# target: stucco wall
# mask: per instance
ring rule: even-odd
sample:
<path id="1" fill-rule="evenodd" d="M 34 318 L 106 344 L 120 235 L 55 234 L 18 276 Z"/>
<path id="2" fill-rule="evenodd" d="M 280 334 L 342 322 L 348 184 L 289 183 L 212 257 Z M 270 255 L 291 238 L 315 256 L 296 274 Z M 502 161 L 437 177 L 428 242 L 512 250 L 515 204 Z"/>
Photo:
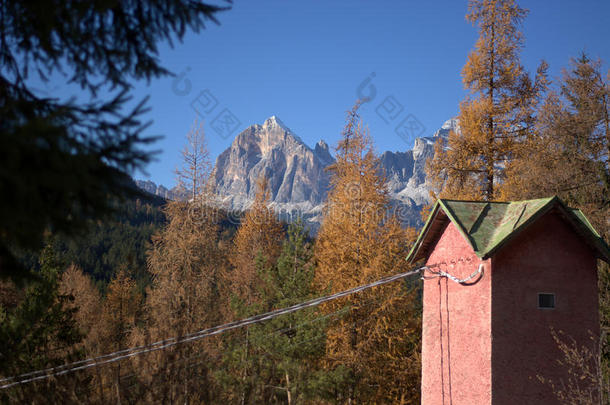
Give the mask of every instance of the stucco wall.
<path id="1" fill-rule="evenodd" d="M 590 339 L 589 331 L 595 335 L 599 332 L 596 263 L 591 251 L 558 215 L 547 214 L 499 251 L 492 261 L 493 270 L 492 287 L 492 333 L 493 337 L 492 360 L 492 397 L 494 405 L 509 404 L 550 404 L 557 403 L 549 385 L 539 383 L 538 375 L 553 379 L 558 383 L 560 378 L 567 378 L 562 367 L 557 364 L 560 353 L 551 335 L 551 327 L 591 347 L 595 344 Z M 541 293 L 556 293 L 556 309 L 538 309 L 537 295 Z"/>
<path id="2" fill-rule="evenodd" d="M 485 265 L 483 276 L 474 285 L 466 286 L 460 285 L 445 278 L 435 278 L 424 281 L 423 308 L 422 366 L 422 405 L 436 405 L 449 404 L 456 405 L 491 404 L 491 271 L 489 260 Z M 450 223 L 438 241 L 428 260 L 428 265 L 446 261 L 471 258 L 470 262 L 459 263 L 454 265 L 442 265 L 442 270 L 458 277 L 463 278 L 473 273 L 481 262 L 477 257 L 454 225 Z"/>

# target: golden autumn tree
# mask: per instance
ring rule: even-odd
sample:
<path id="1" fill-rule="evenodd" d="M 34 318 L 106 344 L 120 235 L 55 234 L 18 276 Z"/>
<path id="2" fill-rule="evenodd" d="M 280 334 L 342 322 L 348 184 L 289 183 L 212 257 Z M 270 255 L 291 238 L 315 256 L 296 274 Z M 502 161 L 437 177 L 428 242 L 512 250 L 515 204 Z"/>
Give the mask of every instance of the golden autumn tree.
<path id="1" fill-rule="evenodd" d="M 148 292 L 145 306 L 146 316 L 145 327 L 137 330 L 132 336 L 133 344 L 141 344 L 173 337 L 180 337 L 201 329 L 220 323 L 220 306 L 218 290 L 225 267 L 224 258 L 218 247 L 218 229 L 219 213 L 211 204 L 207 193 L 209 178 L 203 177 L 189 182 L 199 192 L 189 201 L 170 201 L 165 208 L 167 223 L 161 231 L 153 236 L 151 249 L 148 253 L 148 268 L 153 280 Z M 149 355 L 136 360 L 143 388 L 143 396 L 147 401 L 165 403 L 209 403 L 211 399 L 210 363 L 215 351 L 211 340 L 181 344 Z M 206 162 L 199 160 L 200 167 L 189 172 L 192 177 L 205 172 Z M 201 145 L 204 141 L 201 133 L 201 138 L 196 145 Z M 187 144 L 192 145 L 190 137 Z"/>
<path id="2" fill-rule="evenodd" d="M 136 327 L 137 315 L 141 306 L 142 297 L 137 288 L 136 282 L 130 277 L 125 269 L 121 269 L 111 281 L 101 308 L 101 313 L 92 333 L 96 343 L 97 355 L 121 350 L 130 347 L 130 333 Z M 124 389 L 125 384 L 124 379 L 126 375 L 132 374 L 133 370 L 129 362 L 118 362 L 108 366 L 102 366 L 97 375 L 98 383 L 93 385 L 99 387 L 100 402 L 110 401 L 119 404 L 133 399 Z"/>
<path id="3" fill-rule="evenodd" d="M 153 277 L 152 287 L 148 290 L 146 304 L 146 328 L 138 331 L 134 338 L 134 344 L 156 341 L 172 337 L 179 337 L 213 325 L 219 322 L 219 307 L 217 287 L 223 266 L 222 258 L 217 250 L 217 222 L 211 208 L 203 206 L 194 207 L 190 202 L 170 202 L 166 208 L 168 223 L 162 232 L 153 237 L 153 245 L 149 253 L 148 268 Z M 214 349 L 206 341 L 181 344 L 150 355 L 139 361 L 140 373 L 149 389 L 146 394 L 151 401 L 191 403 L 208 402 L 210 393 L 209 364 Z"/>
<path id="4" fill-rule="evenodd" d="M 370 136 L 358 118 L 357 105 L 348 114 L 347 123 L 337 149 L 337 161 L 331 167 L 331 188 L 324 210 L 324 216 L 315 247 L 317 263 L 315 281 L 320 291 L 330 290 L 336 292 L 372 282 L 382 277 L 408 270 L 405 258 L 415 237 L 414 229 L 402 229 L 396 218 L 392 215 L 384 179 L 380 174 L 379 162 L 374 153 Z M 331 324 L 327 333 L 327 344 L 324 362 L 329 370 L 346 366 L 350 371 L 351 383 L 339 388 L 336 400 L 351 403 L 419 403 L 419 378 L 418 343 L 420 327 L 416 301 L 413 292 L 400 282 L 368 290 L 351 297 L 326 304 L 323 310 L 329 313 L 340 311 L 347 305 L 350 309 L 347 315 Z"/>
<path id="5" fill-rule="evenodd" d="M 515 164 L 511 169 L 513 173 L 505 191 L 508 198 L 521 199 L 545 197 L 558 194 L 568 205 L 582 209 L 595 227 L 603 236 L 610 237 L 610 226 L 607 221 L 610 207 L 610 79 L 601 72 L 601 61 L 592 60 L 584 54 L 579 57 L 571 60 L 570 68 L 563 71 L 558 90 L 550 92 L 541 106 L 535 136 L 529 137 L 526 144 L 527 153 L 515 160 Z"/>
<path id="6" fill-rule="evenodd" d="M 94 335 L 98 332 L 96 325 L 99 319 L 102 303 L 100 292 L 95 286 L 92 279 L 87 275 L 76 265 L 71 265 L 62 273 L 59 285 L 59 290 L 60 294 L 73 297 L 73 299 L 67 306 L 76 309 L 74 317 L 80 331 L 83 335 L 83 345 L 87 354 L 97 354 L 96 349 L 97 340 Z"/>
<path id="7" fill-rule="evenodd" d="M 519 150 L 520 142 L 529 135 L 535 120 L 535 112 L 539 97 L 546 87 L 546 63 L 542 62 L 538 69 L 535 81 L 532 81 L 520 62 L 519 55 L 523 40 L 519 27 L 527 12 L 516 4 L 515 0 L 470 0 L 466 19 L 479 27 L 479 36 L 474 49 L 469 55 L 462 72 L 464 86 L 471 93 L 460 105 L 459 121 L 460 133 L 451 133 L 447 142 L 439 140 L 435 146 L 435 157 L 429 162 L 427 170 L 440 197 L 494 200 L 500 197 L 499 190 L 506 179 L 506 169 L 510 161 Z"/>
<path id="8" fill-rule="evenodd" d="M 271 199 L 271 192 L 268 185 L 268 180 L 264 177 L 260 177 L 257 182 L 257 189 L 253 203 L 246 213 L 235 235 L 233 251 L 229 259 L 232 265 L 232 270 L 229 275 L 232 293 L 246 304 L 250 304 L 256 301 L 256 289 L 259 282 L 257 274 L 257 259 L 263 260 L 262 266 L 269 266 L 273 264 L 279 255 L 284 237 L 284 230 L 274 211 L 269 206 Z"/>

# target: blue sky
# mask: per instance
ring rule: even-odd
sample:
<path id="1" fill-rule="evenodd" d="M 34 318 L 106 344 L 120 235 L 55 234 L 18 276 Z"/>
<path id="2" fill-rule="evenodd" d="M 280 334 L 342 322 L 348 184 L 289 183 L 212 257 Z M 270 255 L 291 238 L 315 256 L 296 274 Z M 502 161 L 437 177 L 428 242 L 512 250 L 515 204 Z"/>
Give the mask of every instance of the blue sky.
<path id="1" fill-rule="evenodd" d="M 160 58 L 164 65 L 180 76 L 135 84 L 134 95 L 139 98 L 149 95 L 151 109 L 148 118 L 154 121 L 148 133 L 165 135 L 153 148 L 162 151 L 147 168 L 148 176 L 137 172 L 134 176 L 171 186 L 185 136 L 195 119 L 204 120 L 208 145 L 213 159 L 229 145 L 236 134 L 251 124 L 261 123 L 271 115 L 276 115 L 311 147 L 321 138 L 335 147 L 344 123 L 345 113 L 360 95 L 370 96 L 374 85 L 375 97 L 362 108 L 362 116 L 375 142 L 377 151 L 411 149 L 415 135 L 430 135 L 447 119 L 457 114 L 459 103 L 465 95 L 460 78 L 460 72 L 477 37 L 476 29 L 464 19 L 468 1 L 447 0 L 443 1 L 338 1 L 234 0 L 233 9 L 219 15 L 220 25 L 211 24 L 199 34 L 190 34 L 173 48 L 162 44 Z M 585 50 L 593 57 L 604 59 L 606 70 L 610 61 L 610 2 L 606 0 L 557 1 L 545 0 L 523 0 L 518 3 L 531 11 L 524 23 L 525 46 L 521 54 L 522 63 L 532 73 L 542 58 L 549 62 L 551 78 L 557 77 L 570 58 Z"/>

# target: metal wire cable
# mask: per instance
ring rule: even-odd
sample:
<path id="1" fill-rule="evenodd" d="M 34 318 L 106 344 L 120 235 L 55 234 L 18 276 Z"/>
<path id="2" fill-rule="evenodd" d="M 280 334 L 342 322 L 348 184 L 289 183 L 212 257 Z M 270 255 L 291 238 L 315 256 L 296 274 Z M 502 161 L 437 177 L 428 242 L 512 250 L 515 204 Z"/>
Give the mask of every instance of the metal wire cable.
<path id="1" fill-rule="evenodd" d="M 230 330 L 272 319 L 278 316 L 294 312 L 319 305 L 326 302 L 354 294 L 367 289 L 382 285 L 420 273 L 432 266 L 423 266 L 414 270 L 385 277 L 374 282 L 329 295 L 307 301 L 288 307 L 268 312 L 225 324 L 205 329 L 179 337 L 175 337 L 140 346 L 125 349 L 99 356 L 59 366 L 31 372 L 1 379 L 0 382 L 5 382 L 0 389 L 6 389 L 18 385 L 45 379 L 96 366 L 111 363 L 149 352 L 157 351 L 183 343 L 199 340 L 209 336 L 220 334 Z"/>
<path id="2" fill-rule="evenodd" d="M 353 308 L 349 305 L 336 311 L 310 319 L 306 321 L 297 324 L 290 328 L 277 329 L 263 335 L 263 337 L 268 337 L 280 334 L 290 330 L 294 330 L 302 328 L 307 325 L 334 318 L 339 318 L 343 315 L 350 312 Z M 206 361 L 196 361 L 205 355 L 205 353 L 183 358 L 169 363 L 165 363 L 162 368 L 165 369 L 169 366 L 184 364 L 188 367 L 194 367 L 203 363 Z M 313 341 L 326 338 L 325 334 L 321 334 L 307 339 L 296 340 L 293 344 L 298 346 Z M 369 297 L 364 302 L 364 307 L 369 307 L 371 304 L 379 306 L 375 297 Z M 116 381 L 109 381 L 102 385 L 100 389 L 104 390 L 116 384 Z M 136 376 L 139 374 L 134 372 L 119 377 L 121 381 Z M 128 386 L 122 386 L 121 389 L 129 392 L 132 388 L 138 385 L 137 381 Z M 356 325 L 362 325 L 368 319 L 362 319 L 356 322 Z M 93 392 L 100 388 L 96 386 L 89 387 L 89 391 Z M 215 371 L 222 370 L 227 370 L 230 368 L 226 366 L 219 369 L 215 367 Z M 249 338 L 243 337 L 244 344 Z M 267 353 L 262 353 L 262 356 L 269 357 Z M 152 392 L 148 387 L 148 391 L 154 393 L 154 388 Z"/>
<path id="3" fill-rule="evenodd" d="M 469 281 L 483 271 L 482 263 L 476 271 L 469 276 L 463 279 L 459 279 L 448 273 L 440 270 L 436 271 L 431 268 L 439 268 L 443 266 L 452 266 L 459 263 L 469 263 L 473 260 L 471 257 L 441 262 L 419 268 L 422 279 L 445 278 L 461 284 Z M 287 331 L 301 328 L 308 324 L 339 316 L 350 311 L 352 308 L 346 307 L 326 315 L 317 317 L 295 325 L 296 326 L 273 330 L 262 337 L 267 337 L 280 334 Z M 193 367 L 204 363 L 204 361 L 195 361 L 203 355 L 198 355 L 181 359 L 169 364 L 185 364 L 189 367 Z M 295 344 L 300 345 L 325 337 L 323 334 L 306 339 L 297 340 Z M 427 278 L 424 274 L 426 270 L 435 275 Z M 367 306 L 373 302 L 374 298 L 369 298 L 366 302 Z M 120 378 L 122 379 L 134 376 L 137 374 L 129 374 Z M 112 386 L 115 382 L 109 382 L 104 387 Z M 449 380 L 449 390 L 451 398 L 451 380 Z M 363 324 L 365 320 L 360 320 L 356 324 Z M 267 353 L 262 353 L 263 356 L 270 357 Z M 443 352 L 443 344 L 441 341 L 441 352 Z M 449 347 L 446 348 L 450 358 Z M 136 384 L 127 387 L 128 390 Z M 444 390 L 444 383 L 441 388 Z M 441 336 L 442 334 L 442 324 L 441 326 Z M 222 369 L 228 369 L 226 366 Z M 441 364 L 443 360 L 441 357 Z"/>
<path id="4" fill-rule="evenodd" d="M 328 319 L 336 317 L 340 317 L 343 313 L 348 313 L 352 308 L 344 308 L 339 310 L 317 318 L 296 325 L 295 328 L 304 326 L 305 324 L 319 321 L 324 319 Z M 201 355 L 197 355 L 178 360 L 169 364 L 169 365 L 186 363 L 189 368 L 204 363 L 203 361 L 187 363 L 190 360 L 202 357 Z M 316 340 L 327 337 L 323 334 L 320 334 L 311 338 L 298 340 L 294 345 L 301 345 Z M 286 329 L 278 329 L 263 336 L 271 336 L 280 333 Z M 215 367 L 215 370 L 228 370 L 231 368 L 226 366 L 219 369 Z M 357 322 L 358 326 L 362 324 L 367 320 L 364 319 Z M 115 383 L 113 382 L 105 384 L 105 388 L 113 385 Z M 367 305 L 375 301 L 369 298 L 367 301 Z M 132 384 L 125 389 L 129 390 L 136 384 Z M 262 356 L 269 357 L 267 353 L 262 353 Z M 130 377 L 136 374 L 132 374 L 124 377 Z M 161 386 L 157 386 L 157 389 L 161 389 Z M 244 338 L 244 344 L 247 339 L 248 338 Z"/>

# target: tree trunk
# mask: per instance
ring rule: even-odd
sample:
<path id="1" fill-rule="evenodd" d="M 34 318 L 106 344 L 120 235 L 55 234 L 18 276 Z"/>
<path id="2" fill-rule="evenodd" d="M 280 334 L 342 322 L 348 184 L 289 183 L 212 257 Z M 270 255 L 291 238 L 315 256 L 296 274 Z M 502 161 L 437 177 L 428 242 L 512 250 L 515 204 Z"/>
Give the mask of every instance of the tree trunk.
<path id="1" fill-rule="evenodd" d="M 243 386 L 242 394 L 240 403 L 241 405 L 245 405 L 246 401 L 247 388 L 246 384 L 247 376 L 247 365 L 249 346 L 249 330 L 246 326 L 246 344 L 244 358 L 244 366 L 242 374 Z"/>
<path id="2" fill-rule="evenodd" d="M 610 150 L 610 119 L 608 111 L 609 110 L 608 101 L 608 94 L 603 94 L 603 116 L 605 127 L 606 153 L 605 165 L 603 165 L 603 172 L 602 174 L 607 191 L 610 186 L 610 174 L 609 170 Z M 608 202 L 607 199 L 603 199 L 602 204 L 606 204 Z M 602 86 L 604 85 L 602 81 Z"/>
<path id="3" fill-rule="evenodd" d="M 286 371 L 285 373 L 286 383 L 287 399 L 288 405 L 290 405 L 292 404 L 292 400 L 290 384 L 290 380 L 288 372 Z"/>
<path id="4" fill-rule="evenodd" d="M 115 385 L 116 403 L 116 404 L 120 405 L 121 403 L 120 384 L 120 364 L 117 368 Z"/>
<path id="5" fill-rule="evenodd" d="M 357 340 L 357 335 L 356 324 L 357 323 L 353 322 L 351 328 L 351 338 L 350 340 L 352 352 L 355 354 L 356 350 Z M 354 397 L 355 393 L 355 387 L 356 383 L 354 382 L 349 386 L 348 397 L 348 404 L 351 405 L 355 404 L 356 402 Z"/>
<path id="6" fill-rule="evenodd" d="M 105 403 L 104 393 L 104 389 L 103 385 L 102 376 L 100 372 L 99 366 L 96 366 L 97 375 L 99 383 L 99 387 L 100 397 L 101 403 Z"/>

